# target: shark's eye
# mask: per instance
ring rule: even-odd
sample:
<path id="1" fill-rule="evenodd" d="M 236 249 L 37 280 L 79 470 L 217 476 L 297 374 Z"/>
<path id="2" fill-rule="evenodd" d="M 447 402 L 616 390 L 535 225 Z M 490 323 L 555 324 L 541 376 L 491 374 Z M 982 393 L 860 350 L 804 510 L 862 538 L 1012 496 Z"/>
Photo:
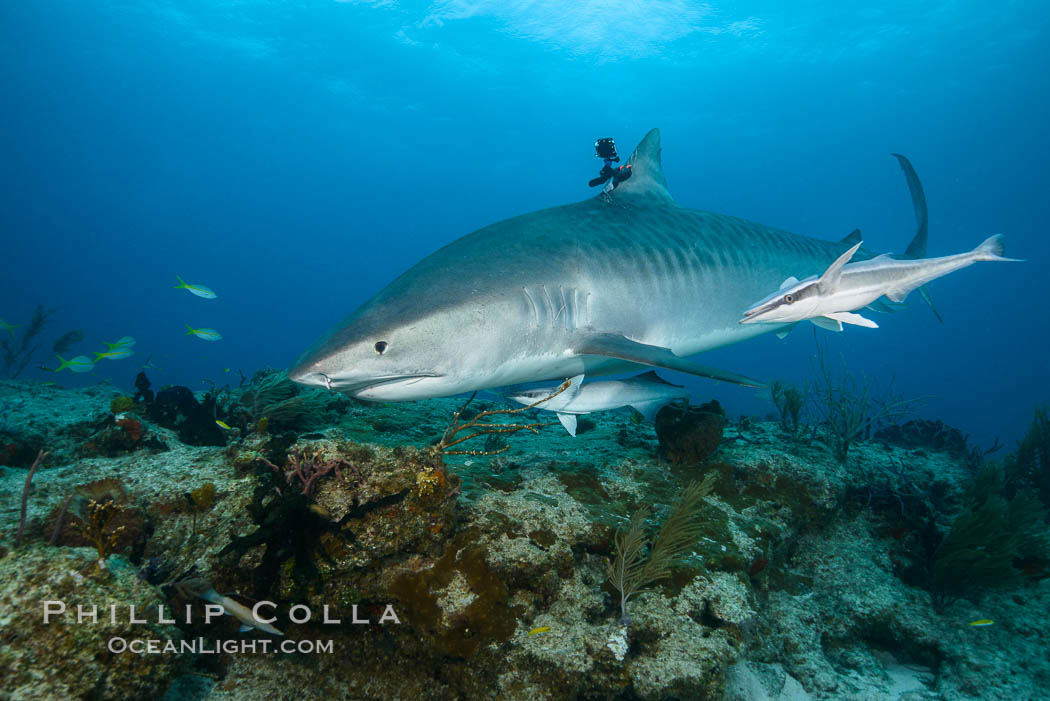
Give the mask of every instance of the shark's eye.
<path id="1" fill-rule="evenodd" d="M 388 347 L 388 343 L 384 341 L 380 341 L 375 344 L 374 349 L 376 353 L 381 355 L 384 354 Z"/>
<path id="2" fill-rule="evenodd" d="M 791 304 L 795 302 L 797 298 L 796 299 L 796 295 L 792 294 L 788 294 L 784 296 L 784 302 L 787 304 Z"/>

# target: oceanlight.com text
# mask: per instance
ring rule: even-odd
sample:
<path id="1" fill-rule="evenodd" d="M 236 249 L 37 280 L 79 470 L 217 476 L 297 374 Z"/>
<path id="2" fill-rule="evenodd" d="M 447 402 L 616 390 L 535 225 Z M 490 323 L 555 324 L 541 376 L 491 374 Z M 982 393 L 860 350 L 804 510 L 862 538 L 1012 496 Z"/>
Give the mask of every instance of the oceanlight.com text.
<path id="1" fill-rule="evenodd" d="M 261 654 L 282 653 L 329 654 L 334 651 L 333 640 L 251 639 L 212 640 L 204 638 L 184 640 L 137 639 L 127 640 L 121 637 L 113 637 L 108 640 L 107 647 L 110 652 L 116 654 L 180 654 L 184 653 L 201 654 Z"/>

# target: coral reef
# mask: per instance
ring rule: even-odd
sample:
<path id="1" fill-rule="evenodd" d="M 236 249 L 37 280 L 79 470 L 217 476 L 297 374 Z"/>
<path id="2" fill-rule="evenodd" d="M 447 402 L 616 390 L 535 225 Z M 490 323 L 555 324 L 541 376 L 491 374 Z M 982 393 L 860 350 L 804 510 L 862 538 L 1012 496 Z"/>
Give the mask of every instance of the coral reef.
<path id="1" fill-rule="evenodd" d="M 974 472 L 972 451 L 961 451 L 951 429 L 920 422 L 868 441 L 865 429 L 851 438 L 846 463 L 832 428 L 812 423 L 798 440 L 789 405 L 787 421 L 730 420 L 718 405 L 665 408 L 655 428 L 622 411 L 594 414 L 592 428 L 574 438 L 561 431 L 489 431 L 476 436 L 477 443 L 436 449 L 455 414 L 453 441 L 498 422 L 528 427 L 532 415 L 508 422 L 496 400 L 373 405 L 335 398 L 292 420 L 273 407 L 297 397 L 271 372 L 237 388 L 215 388 L 201 395 L 166 387 L 150 399 L 147 380 L 128 407 L 126 394 L 105 386 L 71 390 L 0 381 L 4 439 L 19 445 L 0 473 L 0 660 L 3 693 L 18 698 L 146 698 L 235 700 L 261 697 L 411 699 L 894 699 L 1039 698 L 1050 685 L 1050 556 L 1042 491 L 1043 413 L 1014 455 Z M 134 624 L 100 615 L 98 625 L 42 624 L 40 599 L 75 605 L 165 606 L 194 615 L 175 624 Z M 279 641 L 293 647 L 273 653 L 114 655 L 105 646 L 112 636 L 138 640 Z M 198 579 L 248 608 L 254 600 L 273 601 L 280 639 L 263 632 L 238 633 L 233 618 L 204 621 L 204 601 L 180 585 Z M 85 452 L 83 446 L 126 420 L 136 421 L 143 431 L 131 449 Z M 29 468 L 42 446 L 52 451 L 28 481 L 21 547 L 14 547 Z M 311 619 L 294 618 L 293 607 L 309 608 Z"/>
<path id="2" fill-rule="evenodd" d="M 157 608 L 166 598 L 155 588 L 142 582 L 126 561 L 112 556 L 102 577 L 95 566 L 95 553 L 86 549 L 54 548 L 36 545 L 0 558 L 0 670 L 0 692 L 8 699 L 158 699 L 188 662 L 176 654 L 135 654 L 114 652 L 109 641 L 116 639 L 129 644 L 143 644 L 150 640 L 180 640 L 182 635 L 176 626 L 156 623 Z M 64 613 L 54 615 L 45 623 L 45 601 L 64 604 Z M 134 606 L 138 616 L 145 615 L 146 624 L 131 623 L 128 606 Z M 77 620 L 78 605 L 88 613 L 95 611 L 95 619 Z M 110 607 L 119 612 L 111 618 Z"/>

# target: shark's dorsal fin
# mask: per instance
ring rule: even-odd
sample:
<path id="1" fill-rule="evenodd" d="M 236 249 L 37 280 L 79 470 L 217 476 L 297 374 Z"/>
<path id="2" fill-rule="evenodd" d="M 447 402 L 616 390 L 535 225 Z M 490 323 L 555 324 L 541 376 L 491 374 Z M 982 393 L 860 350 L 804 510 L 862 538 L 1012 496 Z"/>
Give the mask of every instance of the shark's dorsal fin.
<path id="1" fill-rule="evenodd" d="M 855 229 L 847 235 L 838 242 L 840 243 L 851 245 L 855 244 L 861 241 L 862 237 L 860 229 Z"/>
<path id="2" fill-rule="evenodd" d="M 818 287 L 822 293 L 829 293 L 834 291 L 838 286 L 841 276 L 843 268 L 863 243 L 859 241 L 837 258 L 827 269 L 821 276 L 818 281 Z"/>
<path id="3" fill-rule="evenodd" d="M 790 276 L 783 281 L 780 286 L 778 290 L 783 290 L 798 284 L 799 280 L 794 276 Z"/>
<path id="4" fill-rule="evenodd" d="M 668 190 L 661 163 L 661 141 L 659 128 L 651 129 L 638 145 L 626 163 L 632 168 L 632 175 L 613 189 L 604 194 L 615 199 L 626 198 L 643 198 L 674 203 Z"/>

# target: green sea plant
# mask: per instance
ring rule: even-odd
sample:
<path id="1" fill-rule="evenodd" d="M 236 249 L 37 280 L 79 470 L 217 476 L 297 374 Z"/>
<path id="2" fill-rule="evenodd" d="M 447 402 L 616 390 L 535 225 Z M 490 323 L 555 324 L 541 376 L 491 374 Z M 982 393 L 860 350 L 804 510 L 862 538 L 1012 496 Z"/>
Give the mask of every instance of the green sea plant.
<path id="1" fill-rule="evenodd" d="M 251 423 L 258 425 L 264 418 L 268 424 L 273 423 L 287 425 L 314 423 L 325 412 L 329 400 L 323 393 L 311 390 L 302 390 L 288 378 L 285 372 L 279 371 L 257 376 L 256 381 L 242 393 L 240 402 L 251 417 Z"/>
<path id="2" fill-rule="evenodd" d="M 701 522 L 696 518 L 700 500 L 710 492 L 718 474 L 711 471 L 703 480 L 691 482 L 671 507 L 671 511 L 652 543 L 645 529 L 651 512 L 650 506 L 642 506 L 634 515 L 626 532 L 618 530 L 614 538 L 615 558 L 606 561 L 606 573 L 611 584 L 620 594 L 621 622 L 629 621 L 626 608 L 630 598 L 660 580 L 669 576 L 672 565 L 696 543 L 702 532 Z"/>
<path id="3" fill-rule="evenodd" d="M 1045 405 L 1035 409 L 1032 422 L 1027 432 L 1020 442 L 1016 453 L 1007 459 L 1005 464 L 1006 480 L 1009 487 L 1018 488 L 1029 488 L 1037 491 L 1044 505 L 1050 509 L 1050 415 Z"/>
<path id="4" fill-rule="evenodd" d="M 907 415 L 921 398 L 903 398 L 888 390 L 877 398 L 875 385 L 869 378 L 852 374 L 844 360 L 841 364 L 841 372 L 837 372 L 829 362 L 826 344 L 816 341 L 816 378 L 811 387 L 812 403 L 824 426 L 830 435 L 832 452 L 841 462 L 845 462 L 854 443 L 868 434 L 878 425 Z"/>
<path id="5" fill-rule="evenodd" d="M 988 589 L 1019 586 L 1026 574 L 1035 577 L 1044 576 L 1050 561 L 1050 533 L 1044 520 L 1046 512 L 1033 490 L 1021 490 L 1008 498 L 1004 493 L 1002 465 L 990 463 L 983 467 L 968 491 L 966 506 L 956 518 L 934 553 L 931 587 L 935 607 L 941 610 L 958 598 L 966 597 L 976 600 Z"/>

